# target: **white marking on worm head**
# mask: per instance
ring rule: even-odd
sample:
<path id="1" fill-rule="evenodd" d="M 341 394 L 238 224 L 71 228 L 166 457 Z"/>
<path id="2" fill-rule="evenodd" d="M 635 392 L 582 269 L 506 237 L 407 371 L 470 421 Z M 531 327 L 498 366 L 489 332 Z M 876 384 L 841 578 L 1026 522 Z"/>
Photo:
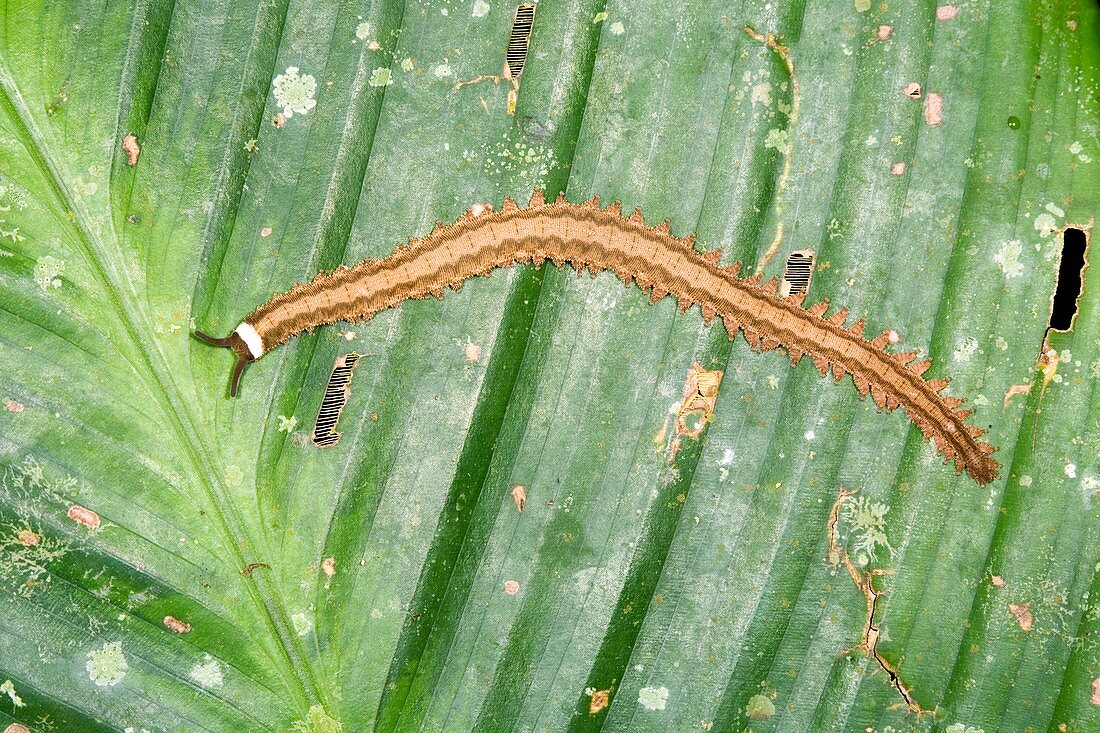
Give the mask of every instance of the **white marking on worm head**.
<path id="1" fill-rule="evenodd" d="M 258 359 L 264 352 L 263 342 L 260 336 L 253 326 L 243 321 L 235 330 L 235 333 L 240 336 L 247 346 L 253 358 Z"/>

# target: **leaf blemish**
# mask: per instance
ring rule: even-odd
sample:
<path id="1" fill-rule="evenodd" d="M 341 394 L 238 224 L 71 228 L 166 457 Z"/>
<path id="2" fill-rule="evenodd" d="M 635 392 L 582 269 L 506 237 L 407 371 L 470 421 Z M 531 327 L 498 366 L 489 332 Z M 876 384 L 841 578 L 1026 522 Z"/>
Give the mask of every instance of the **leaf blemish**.
<path id="1" fill-rule="evenodd" d="M 74 504 L 68 508 L 67 516 L 72 520 L 93 530 L 99 529 L 101 522 L 100 516 L 94 511 L 85 507 Z"/>
<path id="2" fill-rule="evenodd" d="M 131 167 L 135 166 L 138 160 L 141 150 L 137 137 L 132 134 L 128 134 L 123 138 L 122 148 L 127 157 L 127 164 Z"/>

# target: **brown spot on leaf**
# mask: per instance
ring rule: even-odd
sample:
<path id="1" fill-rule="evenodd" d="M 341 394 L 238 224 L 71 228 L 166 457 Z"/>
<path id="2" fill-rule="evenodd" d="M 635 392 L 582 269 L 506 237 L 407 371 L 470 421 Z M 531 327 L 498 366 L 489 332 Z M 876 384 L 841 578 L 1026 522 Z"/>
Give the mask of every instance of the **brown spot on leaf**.
<path id="1" fill-rule="evenodd" d="M 1033 617 L 1029 608 L 1029 604 L 1024 603 L 1022 604 L 1009 604 L 1008 608 L 1017 621 L 1021 629 L 1027 633 L 1031 630 L 1033 622 Z"/>
<path id="2" fill-rule="evenodd" d="M 937 7 L 936 12 L 936 21 L 949 21 L 955 19 L 959 13 L 958 8 L 952 5 L 942 5 Z"/>
<path id="3" fill-rule="evenodd" d="M 992 575 L 991 578 L 991 582 L 993 586 L 999 588 L 1004 587 L 1005 581 L 1003 577 L 998 575 Z"/>
<path id="4" fill-rule="evenodd" d="M 23 725 L 19 723 L 12 723 L 5 728 L 3 733 L 31 733 L 30 729 Z"/>
<path id="5" fill-rule="evenodd" d="M 260 231 L 260 235 L 262 238 L 266 238 L 270 236 L 273 232 L 272 227 L 263 227 Z"/>
<path id="6" fill-rule="evenodd" d="M 163 619 L 163 623 L 166 628 L 178 634 L 184 634 L 189 633 L 192 629 L 191 625 L 170 615 L 166 615 Z"/>
<path id="7" fill-rule="evenodd" d="M 333 557 L 328 557 L 323 559 L 321 566 L 322 572 L 329 578 L 334 577 L 335 573 L 336 559 Z"/>
<path id="8" fill-rule="evenodd" d="M 68 510 L 67 515 L 69 518 L 94 530 L 100 528 L 101 520 L 97 513 L 89 509 L 79 505 L 72 505 Z"/>
<path id="9" fill-rule="evenodd" d="M 879 25 L 877 30 L 876 37 L 880 40 L 885 40 L 891 37 L 892 33 L 892 27 L 889 25 Z"/>
<path id="10" fill-rule="evenodd" d="M 931 92 L 926 95 L 924 106 L 924 115 L 926 123 L 931 126 L 939 126 L 942 122 L 942 116 L 944 107 L 944 103 L 941 95 L 935 92 Z"/>
<path id="11" fill-rule="evenodd" d="M 515 596 L 518 592 L 520 588 L 518 581 L 512 580 L 506 580 L 503 585 L 503 589 L 505 593 L 511 596 Z"/>
<path id="12" fill-rule="evenodd" d="M 517 484 L 513 488 L 511 494 L 518 511 L 522 512 L 525 506 L 527 499 L 527 493 L 525 487 Z"/>
<path id="13" fill-rule="evenodd" d="M 1096 678 L 1092 680 L 1091 687 L 1091 691 L 1090 704 L 1096 706 L 1100 706 L 1100 678 Z"/>
<path id="14" fill-rule="evenodd" d="M 248 564 L 241 572 L 242 576 L 248 577 L 257 569 L 261 568 L 270 569 L 270 567 L 267 563 L 261 562 L 254 562 Z"/>
<path id="15" fill-rule="evenodd" d="M 589 714 L 594 716 L 609 706 L 610 689 L 603 690 L 595 691 L 591 693 L 590 697 Z"/>
<path id="16" fill-rule="evenodd" d="M 905 162 L 896 162 L 892 165 L 891 172 L 894 176 L 902 176 L 906 171 L 906 167 L 907 167 Z"/>
<path id="17" fill-rule="evenodd" d="M 904 89 L 904 94 L 911 99 L 920 99 L 922 94 L 922 88 L 920 84 L 915 82 L 910 82 Z"/>
<path id="18" fill-rule="evenodd" d="M 130 167 L 136 166 L 141 150 L 137 137 L 133 134 L 129 134 L 124 137 L 122 147 L 127 157 L 127 162 Z"/>
<path id="19" fill-rule="evenodd" d="M 22 413 L 25 408 L 23 404 L 15 400 L 9 398 L 5 400 L 5 405 L 8 412 L 15 413 Z"/>
<path id="20" fill-rule="evenodd" d="M 40 535 L 28 528 L 24 528 L 17 533 L 16 538 L 19 543 L 20 544 L 26 547 L 30 547 L 39 545 L 42 539 Z"/>
<path id="21" fill-rule="evenodd" d="M 272 121 L 273 126 L 281 129 L 285 125 L 286 119 L 283 113 L 277 113 L 274 117 Z"/>
<path id="22" fill-rule="evenodd" d="M 1030 394 L 1031 384 L 1017 384 L 1009 387 L 1004 396 L 1003 407 L 1007 408 L 1010 401 L 1014 396 L 1024 394 Z"/>

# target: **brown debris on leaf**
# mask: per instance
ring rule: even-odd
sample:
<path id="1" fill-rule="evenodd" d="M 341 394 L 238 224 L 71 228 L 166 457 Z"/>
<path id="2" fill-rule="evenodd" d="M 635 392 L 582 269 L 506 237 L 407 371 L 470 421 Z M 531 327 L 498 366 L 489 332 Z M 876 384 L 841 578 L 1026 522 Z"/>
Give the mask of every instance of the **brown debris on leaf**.
<path id="1" fill-rule="evenodd" d="M 1008 609 L 1017 621 L 1021 629 L 1025 632 L 1029 632 L 1033 624 L 1033 617 L 1028 603 L 1020 604 L 1009 604 Z"/>
<path id="2" fill-rule="evenodd" d="M 166 628 L 178 634 L 184 634 L 189 633 L 192 629 L 191 624 L 182 621 L 170 615 L 166 615 L 163 619 L 163 623 Z"/>
<path id="3" fill-rule="evenodd" d="M 596 715 L 608 707 L 610 695 L 610 689 L 603 689 L 605 690 L 593 691 L 590 696 L 589 711 L 589 715 Z"/>
<path id="4" fill-rule="evenodd" d="M 527 492 L 525 487 L 517 484 L 512 488 L 511 495 L 518 511 L 523 512 L 527 499 Z"/>
<path id="5" fill-rule="evenodd" d="M 137 137 L 132 134 L 128 134 L 123 138 L 122 148 L 127 157 L 127 162 L 130 167 L 136 166 L 141 150 Z"/>

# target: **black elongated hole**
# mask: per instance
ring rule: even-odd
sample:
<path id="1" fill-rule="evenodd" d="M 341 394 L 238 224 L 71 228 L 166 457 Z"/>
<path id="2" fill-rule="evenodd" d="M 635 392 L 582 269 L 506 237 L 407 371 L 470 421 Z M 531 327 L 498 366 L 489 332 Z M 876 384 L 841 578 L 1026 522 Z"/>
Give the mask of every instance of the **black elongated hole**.
<path id="1" fill-rule="evenodd" d="M 1049 323 L 1049 328 L 1061 331 L 1071 330 L 1078 308 L 1078 303 L 1083 287 L 1083 275 L 1086 262 L 1085 258 L 1087 242 L 1083 230 L 1068 227 L 1063 233 L 1062 248 L 1059 264 L 1059 270 Z"/>

